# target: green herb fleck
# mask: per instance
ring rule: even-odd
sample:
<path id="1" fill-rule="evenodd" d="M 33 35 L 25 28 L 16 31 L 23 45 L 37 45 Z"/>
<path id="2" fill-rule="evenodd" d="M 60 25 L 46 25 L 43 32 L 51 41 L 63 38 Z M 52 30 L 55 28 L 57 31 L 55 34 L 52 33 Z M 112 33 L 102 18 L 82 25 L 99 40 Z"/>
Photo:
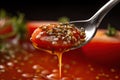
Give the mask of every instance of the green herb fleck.
<path id="1" fill-rule="evenodd" d="M 65 15 L 64 17 L 61 17 L 57 20 L 61 23 L 67 23 L 71 20 L 67 17 Z"/>
<path id="2" fill-rule="evenodd" d="M 108 30 L 106 34 L 109 36 L 115 36 L 117 31 L 116 29 L 109 24 L 108 25 Z"/>
<path id="3" fill-rule="evenodd" d="M 24 19 L 24 14 L 19 14 L 19 16 L 17 18 L 16 16 L 12 18 L 13 29 L 14 33 L 20 37 L 20 39 L 25 39 L 26 33 L 26 27 Z"/>

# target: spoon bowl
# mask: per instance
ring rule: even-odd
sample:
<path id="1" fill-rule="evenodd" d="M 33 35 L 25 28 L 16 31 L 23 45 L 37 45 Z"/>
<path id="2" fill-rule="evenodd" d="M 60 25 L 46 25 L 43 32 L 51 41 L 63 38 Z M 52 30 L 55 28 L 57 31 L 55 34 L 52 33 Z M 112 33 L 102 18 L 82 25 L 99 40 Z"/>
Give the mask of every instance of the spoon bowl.
<path id="1" fill-rule="evenodd" d="M 107 13 L 116 5 L 120 2 L 120 0 L 109 0 L 106 4 L 97 11 L 90 19 L 86 20 L 72 21 L 68 22 L 71 24 L 73 24 L 78 28 L 83 27 L 85 29 L 86 37 L 85 39 L 86 41 L 79 45 L 75 47 L 71 48 L 71 50 L 79 48 L 83 46 L 89 42 L 90 41 L 91 41 L 95 34 L 97 30 L 97 29 L 99 26 L 101 22 Z"/>
<path id="2" fill-rule="evenodd" d="M 71 50 L 82 47 L 83 46 L 89 42 L 94 36 L 97 30 L 97 26 L 96 28 L 95 24 L 90 24 L 92 23 L 88 20 L 81 20 L 79 21 L 71 21 L 70 24 L 74 24 L 77 28 L 83 27 L 85 30 L 86 37 L 85 38 L 85 42 L 82 43 L 78 46 L 71 48 Z"/>

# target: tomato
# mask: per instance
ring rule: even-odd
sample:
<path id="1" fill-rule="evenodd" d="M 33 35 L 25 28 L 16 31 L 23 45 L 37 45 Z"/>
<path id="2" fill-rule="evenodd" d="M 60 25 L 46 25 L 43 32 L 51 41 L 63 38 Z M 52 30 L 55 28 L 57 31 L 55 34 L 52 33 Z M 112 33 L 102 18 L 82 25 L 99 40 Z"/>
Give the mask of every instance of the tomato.
<path id="1" fill-rule="evenodd" d="M 7 34 L 11 32 L 12 32 L 13 28 L 12 30 L 12 24 L 8 23 L 8 20 L 4 19 L 1 19 L 0 22 L 0 35 L 3 35 L 7 33 Z"/>
<path id="2" fill-rule="evenodd" d="M 120 32 L 119 30 L 115 36 L 110 36 L 106 35 L 106 31 L 108 30 L 98 30 L 95 36 L 90 43 L 89 43 L 83 47 L 83 52 L 86 57 L 97 62 L 104 63 L 118 63 L 120 60 Z"/>

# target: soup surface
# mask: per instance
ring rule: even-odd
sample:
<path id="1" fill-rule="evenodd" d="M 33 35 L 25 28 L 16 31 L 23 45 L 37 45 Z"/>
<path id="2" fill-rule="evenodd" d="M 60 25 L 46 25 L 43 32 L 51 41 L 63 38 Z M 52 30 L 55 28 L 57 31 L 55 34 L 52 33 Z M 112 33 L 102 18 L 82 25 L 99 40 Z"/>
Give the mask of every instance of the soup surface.
<path id="1" fill-rule="evenodd" d="M 0 80 L 118 80 L 120 79 L 120 70 L 119 65 L 113 66 L 109 65 L 105 65 L 94 63 L 86 58 L 83 54 L 82 49 L 83 48 L 72 51 L 70 51 L 68 52 L 63 54 L 62 71 L 62 75 L 61 79 L 59 79 L 59 72 L 58 61 L 57 56 L 49 54 L 45 52 L 37 50 L 33 47 L 29 41 L 27 42 L 23 42 L 19 44 L 16 45 L 14 41 L 16 40 L 14 39 L 11 39 L 7 40 L 8 44 L 4 46 L 7 46 L 7 49 L 3 49 L 2 53 L 0 53 Z M 9 51 L 9 53 L 6 52 Z"/>
<path id="2" fill-rule="evenodd" d="M 98 46 L 98 44 L 91 46 L 94 43 L 95 39 L 88 45 L 82 48 L 67 52 L 64 53 L 62 58 L 61 79 L 59 79 L 59 69 L 58 56 L 49 54 L 46 52 L 35 49 L 30 41 L 18 41 L 17 37 L 15 37 L 7 39 L 0 43 L 0 80 L 120 80 L 120 65 L 118 62 L 117 65 L 102 64 L 94 62 L 86 57 L 85 54 L 89 56 L 89 57 L 96 54 L 102 55 L 99 53 L 102 53 L 104 48 L 102 47 L 102 49 L 101 51 L 99 47 L 95 47 L 96 48 L 97 48 L 95 52 L 92 53 L 91 51 L 95 51 L 94 50 L 94 46 Z M 119 45 L 116 49 L 116 47 L 117 46 L 113 47 L 109 50 L 108 48 L 104 54 L 106 53 L 106 52 L 115 50 L 116 52 L 113 53 L 119 53 Z M 99 60 L 100 57 L 100 61 L 102 59 L 106 60 L 106 57 L 108 58 L 107 56 L 105 57 L 96 55 L 96 58 L 98 57 Z M 28 28 L 31 30 L 31 34 L 32 32 L 36 27 L 33 30 L 33 26 L 32 24 L 32 28 Z M 98 59 L 93 59 L 94 57 L 92 57 L 93 61 Z M 2 44 L 4 44 L 2 48 L 1 46 Z M 101 45 L 107 47 L 109 47 L 105 45 Z M 114 46 L 112 43 L 111 47 L 112 45 Z M 98 39 L 97 37 L 97 39 L 96 42 Z M 89 51 L 89 55 L 88 53 Z"/>

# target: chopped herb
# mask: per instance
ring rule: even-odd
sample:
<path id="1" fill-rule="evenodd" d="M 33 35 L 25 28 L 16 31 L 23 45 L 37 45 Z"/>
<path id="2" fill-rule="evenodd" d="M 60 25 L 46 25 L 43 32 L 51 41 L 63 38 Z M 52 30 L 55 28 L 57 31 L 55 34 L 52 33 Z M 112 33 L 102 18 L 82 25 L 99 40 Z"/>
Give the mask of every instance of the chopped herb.
<path id="1" fill-rule="evenodd" d="M 64 16 L 65 17 L 61 17 L 57 20 L 61 23 L 66 23 L 70 21 L 70 19 L 68 17 Z"/>
<path id="2" fill-rule="evenodd" d="M 26 31 L 26 27 L 24 19 L 24 14 L 19 14 L 19 16 L 17 18 L 16 16 L 12 18 L 13 31 L 16 35 L 20 37 L 20 39 L 25 39 L 26 33 L 25 35 Z"/>
<path id="3" fill-rule="evenodd" d="M 116 29 L 109 24 L 108 25 L 108 30 L 106 34 L 109 36 L 115 36 L 117 31 Z"/>

